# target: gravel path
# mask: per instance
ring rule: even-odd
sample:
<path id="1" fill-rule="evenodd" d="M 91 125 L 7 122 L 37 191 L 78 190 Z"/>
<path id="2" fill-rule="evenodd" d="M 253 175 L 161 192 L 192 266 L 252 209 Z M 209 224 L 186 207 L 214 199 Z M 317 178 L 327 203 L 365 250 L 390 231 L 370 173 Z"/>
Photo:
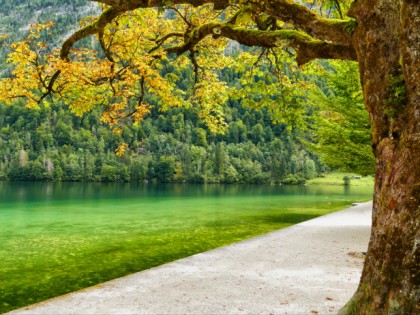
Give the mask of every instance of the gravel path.
<path id="1" fill-rule="evenodd" d="M 366 250 L 369 241 L 372 203 L 368 202 L 267 234 L 183 259 L 101 284 L 11 312 L 8 314 L 335 314 L 349 300 L 356 289 L 360 278 L 363 260 L 356 254 Z"/>

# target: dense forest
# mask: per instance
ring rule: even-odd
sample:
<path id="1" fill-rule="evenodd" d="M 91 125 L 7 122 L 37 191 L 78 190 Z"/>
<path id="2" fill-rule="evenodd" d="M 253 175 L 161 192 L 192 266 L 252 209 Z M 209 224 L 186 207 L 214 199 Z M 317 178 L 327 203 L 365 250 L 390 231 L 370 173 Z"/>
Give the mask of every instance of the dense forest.
<path id="1" fill-rule="evenodd" d="M 10 51 L 8 48 L 11 44 L 22 39 L 29 31 L 30 25 L 50 21 L 55 22 L 56 26 L 48 36 L 48 40 L 59 46 L 60 41 L 73 30 L 76 29 L 80 19 L 86 16 L 97 14 L 100 10 L 99 6 L 88 1 L 80 0 L 65 1 L 61 0 L 38 0 L 34 1 L 24 0 L 0 0 L 0 44 L 2 47 L 0 50 L 0 77 L 9 74 L 11 70 L 4 61 Z M 47 41 L 47 38 L 42 39 Z"/>
<path id="2" fill-rule="evenodd" d="M 0 104 L 0 179 L 19 180 L 94 181 L 132 181 L 236 183 L 268 183 L 301 184 L 327 170 L 332 152 L 325 152 L 324 160 L 315 139 L 335 138 L 332 156 L 344 151 L 338 147 L 344 143 L 343 130 L 337 130 L 343 123 L 337 122 L 331 130 L 331 123 L 320 124 L 316 130 L 311 131 L 316 109 L 328 107 L 335 96 L 345 106 L 350 101 L 362 103 L 359 83 L 355 84 L 352 80 L 358 76 L 354 66 L 349 66 L 344 76 L 350 73 L 347 86 L 337 86 L 320 74 L 314 79 L 313 74 L 309 80 L 315 81 L 316 96 L 300 101 L 308 103 L 304 128 L 273 122 L 271 113 L 265 108 L 249 108 L 239 99 L 230 99 L 224 104 L 227 126 L 224 134 L 213 133 L 198 117 L 194 111 L 180 108 L 168 108 L 165 112 L 155 109 L 141 123 L 123 126 L 120 133 L 113 133 L 108 126 L 100 121 L 101 108 L 79 117 L 71 113 L 65 105 L 57 102 L 42 107 L 38 110 L 26 109 L 19 101 L 10 105 Z M 29 27 L 23 21 L 31 22 L 53 20 L 57 24 L 44 40 L 55 42 L 63 38 L 81 14 L 92 14 L 97 7 L 86 5 L 86 1 L 76 1 L 69 4 L 62 1 L 2 1 L 3 8 L 7 8 L 0 17 L 1 25 L 8 37 L 4 39 L 4 47 L 22 38 Z M 347 143 L 347 156 L 358 156 L 361 147 L 366 147 L 369 155 L 368 134 L 369 126 L 365 117 L 360 134 L 353 147 Z M 163 71 L 182 77 L 180 88 L 191 89 L 194 83 L 192 67 L 176 74 L 170 63 Z M 229 68 L 222 71 L 221 78 L 230 86 L 240 86 L 241 73 Z M 128 150 L 122 157 L 117 156 L 114 151 L 122 143 L 128 144 Z M 353 161 L 348 165 L 332 164 L 334 168 L 352 169 L 358 162 Z M 321 68 L 331 74 L 335 71 L 333 66 L 325 62 Z M 11 69 L 6 65 L 3 53 L 0 65 L 0 69 Z M 360 172 L 369 174 L 371 162 L 368 166 Z M 9 70 L 3 70 L 2 76 L 9 76 Z M 359 90 L 359 99 L 351 98 Z M 243 48 L 233 45 L 233 50 Z M 331 92 L 338 89 L 344 93 Z M 367 161 L 364 155 L 359 160 Z M 361 104 L 360 112 L 365 115 Z M 343 75 L 343 70 L 335 75 Z M 350 91 L 353 95 L 344 95 Z"/>
<path id="3" fill-rule="evenodd" d="M 197 182 L 254 183 L 278 182 L 287 183 L 302 183 L 324 169 L 316 156 L 308 152 L 296 139 L 304 134 L 296 129 L 288 130 L 284 124 L 272 124 L 266 113 L 262 110 L 257 111 L 244 108 L 239 104 L 232 102 L 230 109 L 231 120 L 226 135 L 214 135 L 192 115 L 186 110 L 173 109 L 164 113 L 154 112 L 143 123 L 132 126 L 124 126 L 121 134 L 112 133 L 108 127 L 99 123 L 99 113 L 93 112 L 82 117 L 75 116 L 58 104 L 35 111 L 17 105 L 0 107 L 0 145 L 1 149 L 0 162 L 0 175 L 1 179 L 26 180 L 110 181 L 133 181 L 156 180 L 162 182 L 178 181 Z M 115 156 L 114 150 L 121 141 L 125 141 L 131 150 L 122 157 Z"/>

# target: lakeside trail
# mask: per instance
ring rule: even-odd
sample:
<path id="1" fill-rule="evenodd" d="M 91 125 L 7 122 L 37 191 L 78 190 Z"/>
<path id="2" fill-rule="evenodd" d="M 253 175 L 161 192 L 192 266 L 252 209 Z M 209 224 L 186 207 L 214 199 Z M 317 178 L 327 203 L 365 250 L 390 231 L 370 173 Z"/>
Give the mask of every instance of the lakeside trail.
<path id="1" fill-rule="evenodd" d="M 7 314 L 262 314 L 335 314 L 351 297 L 357 288 L 363 264 L 363 258 L 351 254 L 366 251 L 370 235 L 372 202 L 367 202 L 343 210 L 260 236 L 189 257 L 88 288 L 13 311 Z"/>

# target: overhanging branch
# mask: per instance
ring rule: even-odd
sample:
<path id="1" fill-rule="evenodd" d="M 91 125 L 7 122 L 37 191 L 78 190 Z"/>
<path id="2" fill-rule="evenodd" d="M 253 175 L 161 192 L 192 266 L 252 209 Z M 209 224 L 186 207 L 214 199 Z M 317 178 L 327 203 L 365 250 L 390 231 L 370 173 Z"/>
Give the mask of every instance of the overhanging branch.
<path id="1" fill-rule="evenodd" d="M 354 27 L 354 20 L 328 19 L 320 16 L 301 4 L 288 0 L 273 0 L 271 1 L 257 2 L 250 1 L 249 3 L 256 11 L 265 13 L 283 22 L 292 24 L 296 27 L 304 31 L 315 38 L 332 42 L 338 44 L 347 45 L 351 43 L 351 32 Z M 129 0 L 125 1 L 117 0 L 92 0 L 90 1 L 107 4 L 117 10 L 125 11 L 132 10 L 139 8 L 147 8 L 156 7 L 164 5 L 164 1 L 160 0 Z M 229 0 L 172 0 L 171 5 L 184 4 L 189 4 L 193 6 L 199 6 L 211 3 L 214 5 L 214 9 L 219 10 L 223 9 L 229 6 Z M 231 2 L 241 4 L 241 0 Z"/>
<path id="2" fill-rule="evenodd" d="M 128 10 L 132 10 L 138 8 L 146 8 L 157 7 L 165 5 L 165 1 L 159 0 L 128 0 L 124 1 L 120 0 L 89 0 L 92 2 L 102 3 L 107 5 L 127 11 Z M 189 4 L 195 7 L 201 6 L 205 4 L 213 4 L 215 10 L 220 10 L 224 9 L 230 5 L 230 0 L 173 0 L 170 1 L 171 5 L 184 4 Z"/>
<path id="3" fill-rule="evenodd" d="M 354 26 L 354 20 L 327 19 L 322 17 L 300 4 L 285 0 L 279 0 L 275 1 L 267 1 L 263 10 L 266 13 L 284 22 L 293 24 L 296 27 L 304 31 L 315 38 L 332 42 L 336 44 L 349 45 L 351 44 L 351 32 Z"/>
<path id="4" fill-rule="evenodd" d="M 296 50 L 298 64 L 304 64 L 315 58 L 332 59 L 356 60 L 356 54 L 354 48 L 349 45 L 334 44 L 319 40 L 314 39 L 310 36 L 302 32 L 294 30 L 284 30 L 266 31 L 244 28 L 225 23 L 208 23 L 193 30 L 189 33 L 188 38 L 184 44 L 166 49 L 166 53 L 172 53 L 181 54 L 189 50 L 200 42 L 205 37 L 211 35 L 216 38 L 223 37 L 234 40 L 241 44 L 249 46 L 257 46 L 269 48 L 280 47 L 291 47 Z"/>
<path id="5" fill-rule="evenodd" d="M 205 37 L 211 35 L 215 38 L 220 37 L 228 38 L 249 46 L 259 46 L 268 48 L 279 47 L 292 47 L 297 53 L 297 60 L 300 65 L 316 58 L 323 58 L 356 60 L 356 55 L 351 43 L 351 31 L 354 26 L 354 20 L 344 20 L 324 19 L 302 5 L 286 0 L 274 0 L 261 3 L 252 3 L 252 7 L 256 8 L 258 12 L 263 12 L 274 18 L 291 24 L 303 31 L 287 30 L 260 30 L 241 28 L 228 23 L 209 23 L 188 31 L 184 38 L 184 44 L 163 49 L 168 53 L 181 54 L 191 50 Z M 102 47 L 104 48 L 104 43 L 102 37 L 104 28 L 118 16 L 126 12 L 140 8 L 148 8 L 162 6 L 166 4 L 161 0 L 90 0 L 94 2 L 105 4 L 109 6 L 99 17 L 96 21 L 77 31 L 64 42 L 61 48 L 60 55 L 62 59 L 68 60 L 71 49 L 75 43 L 82 39 L 95 34 L 99 34 Z M 214 4 L 214 9 L 220 10 L 230 6 L 232 1 L 226 0 L 171 0 L 171 5 L 184 4 L 189 4 L 193 6 L 199 6 L 210 3 Z M 177 32 L 168 37 L 163 37 L 155 48 L 159 48 L 169 38 L 174 36 L 181 37 Z M 50 83 L 52 87 L 61 72 L 56 72 Z M 112 62 L 112 57 L 107 49 L 103 49 L 108 58 Z M 51 93 L 52 89 L 48 90 L 47 94 Z M 238 0 L 238 5 L 242 2 Z"/>
<path id="6" fill-rule="evenodd" d="M 293 30 L 282 30 L 270 31 L 252 30 L 226 25 L 220 28 L 220 35 L 234 40 L 242 44 L 250 46 L 258 46 L 270 48 L 277 47 L 291 47 L 297 51 L 297 61 L 300 65 L 317 58 L 328 59 L 357 60 L 355 49 L 350 45 L 337 44 L 315 39 L 308 35 L 302 32 Z"/>
<path id="7" fill-rule="evenodd" d="M 127 11 L 121 10 L 117 10 L 112 7 L 105 10 L 99 17 L 96 21 L 77 31 L 70 36 L 63 44 L 61 48 L 60 55 L 60 59 L 68 59 L 69 54 L 71 49 L 76 42 L 89 36 L 96 34 L 100 32 L 116 17 Z"/>
<path id="8" fill-rule="evenodd" d="M 349 54 L 353 49 L 350 48 L 351 44 L 351 32 L 354 26 L 354 20 L 345 20 L 329 19 L 323 18 L 304 6 L 288 0 L 276 0 L 272 1 L 267 1 L 262 4 L 256 3 L 252 3 L 252 7 L 275 18 L 291 24 L 300 29 L 315 39 L 324 41 L 324 47 L 330 51 L 327 55 L 331 55 L 331 46 L 336 50 L 343 50 L 343 55 L 345 55 L 345 59 L 349 59 Z M 148 8 L 161 6 L 165 4 L 160 0 L 91 0 L 91 1 L 109 5 L 110 7 L 101 14 L 97 21 L 76 32 L 64 42 L 61 51 L 61 58 L 67 59 L 71 48 L 76 42 L 88 36 L 98 33 L 117 16 L 125 12 L 139 8 Z M 190 35 L 190 40 L 177 48 L 172 49 L 172 52 L 182 53 L 187 51 L 206 35 L 209 35 L 208 29 L 211 25 L 207 24 L 195 29 L 196 34 Z M 229 6 L 229 0 L 172 0 L 170 4 L 189 4 L 195 6 L 200 6 L 205 4 L 212 3 L 215 9 L 223 9 Z M 258 37 L 253 40 L 249 36 L 243 40 L 252 44 L 248 44 L 238 39 L 234 39 L 243 44 L 254 46 L 260 43 L 265 47 L 271 47 L 276 46 L 267 43 L 269 37 L 265 36 L 263 41 Z M 230 32 L 232 36 L 240 31 Z M 195 36 L 200 39 L 198 41 L 193 38 Z M 220 33 L 221 36 L 230 37 Z M 201 33 L 207 34 L 201 37 Z M 229 31 L 226 27 L 225 32 Z M 330 47 L 327 43 L 331 43 Z"/>

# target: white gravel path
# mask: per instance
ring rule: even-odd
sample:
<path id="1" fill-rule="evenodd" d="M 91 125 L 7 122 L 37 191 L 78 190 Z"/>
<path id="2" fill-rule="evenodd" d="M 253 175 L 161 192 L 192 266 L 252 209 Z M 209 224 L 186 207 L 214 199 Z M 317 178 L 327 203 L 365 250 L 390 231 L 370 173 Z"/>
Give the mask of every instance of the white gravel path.
<path id="1" fill-rule="evenodd" d="M 370 233 L 371 213 L 372 203 L 368 202 L 267 234 L 186 258 L 85 289 L 10 312 L 10 314 L 335 314 L 349 300 L 356 289 L 360 278 L 363 260 L 347 253 L 366 251 Z"/>

